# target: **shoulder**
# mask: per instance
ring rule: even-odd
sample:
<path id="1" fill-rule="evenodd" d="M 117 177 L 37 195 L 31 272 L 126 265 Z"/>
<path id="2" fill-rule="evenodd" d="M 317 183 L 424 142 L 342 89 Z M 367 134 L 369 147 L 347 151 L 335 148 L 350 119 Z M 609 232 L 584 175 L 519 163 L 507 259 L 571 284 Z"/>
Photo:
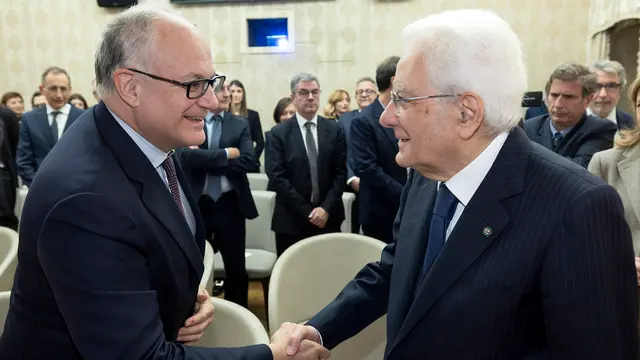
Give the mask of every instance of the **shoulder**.
<path id="1" fill-rule="evenodd" d="M 617 131 L 617 124 L 607 119 L 603 119 L 592 115 L 587 115 L 584 122 L 583 126 L 588 130 L 593 130 L 598 129 L 596 130 L 613 131 Z"/>
<path id="2" fill-rule="evenodd" d="M 233 115 L 229 113 L 228 112 L 228 117 L 236 124 L 242 125 L 243 126 L 247 126 L 248 122 L 248 119 L 245 117 L 237 115 Z"/>
<path id="3" fill-rule="evenodd" d="M 21 121 L 23 122 L 28 121 L 26 122 L 34 121 L 31 119 L 33 119 L 46 116 L 46 109 L 44 108 L 38 108 L 30 111 L 26 112 L 22 115 Z"/>
<path id="4" fill-rule="evenodd" d="M 540 126 L 540 125 L 545 119 L 548 115 L 542 115 L 524 120 L 523 125 L 525 130 L 529 129 L 533 129 Z"/>
<path id="5" fill-rule="evenodd" d="M 604 167 L 616 164 L 623 159 L 625 150 L 626 149 L 612 148 L 602 151 L 597 152 L 592 156 L 592 161 L 596 161 L 600 163 Z"/>
<path id="6" fill-rule="evenodd" d="M 88 110 L 82 110 L 72 105 L 71 106 L 69 115 L 73 118 L 76 118 L 84 114 Z"/>
<path id="7" fill-rule="evenodd" d="M 283 121 L 277 124 L 271 128 L 271 135 L 274 136 L 278 136 L 285 133 L 290 131 L 294 126 L 298 126 L 295 116 L 291 118 Z"/>
<path id="8" fill-rule="evenodd" d="M 259 113 L 256 111 L 251 109 L 247 109 L 247 116 L 249 120 L 258 119 L 259 119 Z"/>

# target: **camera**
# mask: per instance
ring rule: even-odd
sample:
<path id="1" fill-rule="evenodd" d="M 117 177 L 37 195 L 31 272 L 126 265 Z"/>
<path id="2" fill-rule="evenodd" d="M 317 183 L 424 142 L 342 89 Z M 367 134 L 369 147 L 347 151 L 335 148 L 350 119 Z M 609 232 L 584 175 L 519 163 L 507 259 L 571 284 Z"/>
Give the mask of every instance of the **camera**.
<path id="1" fill-rule="evenodd" d="M 541 91 L 532 91 L 528 92 L 525 92 L 522 102 L 522 107 L 530 108 L 533 107 L 542 107 L 543 105 L 543 92 Z"/>

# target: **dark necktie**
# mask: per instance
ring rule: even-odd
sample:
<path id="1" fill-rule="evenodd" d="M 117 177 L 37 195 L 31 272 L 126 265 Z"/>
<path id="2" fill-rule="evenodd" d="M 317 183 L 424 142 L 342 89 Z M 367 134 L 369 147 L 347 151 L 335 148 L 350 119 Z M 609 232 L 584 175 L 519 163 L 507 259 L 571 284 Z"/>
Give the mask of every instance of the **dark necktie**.
<path id="1" fill-rule="evenodd" d="M 162 164 L 162 166 L 165 171 L 167 180 L 171 194 L 175 202 L 184 216 L 184 209 L 181 201 L 178 181 L 174 164 L 171 153 L 165 160 Z"/>
<path id="2" fill-rule="evenodd" d="M 422 275 L 423 279 L 427 275 L 430 268 L 444 246 L 446 237 L 446 230 L 455 211 L 458 201 L 443 182 L 439 188 L 436 198 L 430 225 L 429 232 L 428 244 L 422 270 Z"/>
<path id="3" fill-rule="evenodd" d="M 563 136 L 561 132 L 556 132 L 553 136 L 553 146 L 555 150 L 559 145 L 563 138 Z"/>
<path id="4" fill-rule="evenodd" d="M 315 126 L 314 122 L 308 121 L 305 123 L 306 131 L 306 135 L 305 137 L 306 141 L 307 153 L 309 161 L 311 180 L 312 186 L 311 201 L 313 205 L 319 205 L 319 194 L 318 175 L 317 160 L 318 156 L 316 144 L 313 135 L 312 130 L 312 126 Z"/>
<path id="5" fill-rule="evenodd" d="M 210 118 L 206 121 L 210 124 L 212 124 L 212 129 L 209 135 L 209 140 L 208 149 L 215 149 L 219 148 L 219 144 L 221 135 L 221 123 L 222 117 L 219 115 L 215 115 Z M 207 175 L 207 193 L 215 202 L 220 198 L 222 190 L 221 177 L 214 175 Z"/>
<path id="6" fill-rule="evenodd" d="M 51 126 L 50 126 L 54 141 L 54 143 L 58 141 L 59 137 L 58 131 L 57 116 L 62 112 L 58 111 L 53 111 L 52 113 L 51 111 L 52 121 Z"/>

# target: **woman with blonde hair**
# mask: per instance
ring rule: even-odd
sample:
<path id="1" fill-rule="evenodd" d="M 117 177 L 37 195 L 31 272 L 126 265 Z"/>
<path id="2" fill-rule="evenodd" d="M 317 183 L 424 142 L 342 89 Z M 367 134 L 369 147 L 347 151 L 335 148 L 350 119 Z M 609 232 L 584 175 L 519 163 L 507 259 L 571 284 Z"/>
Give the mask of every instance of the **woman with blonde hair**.
<path id="1" fill-rule="evenodd" d="M 629 98 L 634 107 L 635 125 L 633 129 L 620 130 L 615 139 L 613 148 L 594 154 L 588 166 L 588 170 L 602 179 L 616 189 L 622 200 L 626 220 L 630 227 L 633 239 L 637 277 L 640 285 L 640 125 L 640 76 L 633 83 L 629 90 Z"/>
<path id="2" fill-rule="evenodd" d="M 329 97 L 327 106 L 324 109 L 324 117 L 328 118 L 337 119 L 341 115 L 346 112 L 350 111 L 350 97 L 347 91 L 341 89 L 333 91 Z"/>

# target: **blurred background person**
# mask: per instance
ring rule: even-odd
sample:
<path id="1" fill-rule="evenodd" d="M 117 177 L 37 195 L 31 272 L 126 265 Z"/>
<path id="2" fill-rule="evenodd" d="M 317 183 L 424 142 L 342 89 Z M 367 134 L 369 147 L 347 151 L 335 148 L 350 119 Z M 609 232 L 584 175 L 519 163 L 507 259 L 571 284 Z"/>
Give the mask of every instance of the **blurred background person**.
<path id="1" fill-rule="evenodd" d="M 85 99 L 82 95 L 75 93 L 76 94 L 72 94 L 69 98 L 69 103 L 77 108 L 81 110 L 85 110 L 89 107 Z"/>
<path id="2" fill-rule="evenodd" d="M 229 111 L 236 116 L 241 116 L 247 119 L 255 155 L 256 161 L 255 167 L 249 172 L 256 173 L 260 172 L 260 156 L 261 156 L 265 146 L 259 113 L 253 110 L 247 108 L 247 101 L 245 87 L 239 80 L 232 80 L 229 84 L 229 90 L 231 97 L 231 101 Z"/>
<path id="3" fill-rule="evenodd" d="M 1 100 L 0 98 L 0 103 L 4 106 L 8 108 L 16 114 L 18 120 L 20 120 L 24 111 L 24 102 L 23 98 L 20 93 L 14 92 L 8 92 L 3 94 Z"/>
<path id="4" fill-rule="evenodd" d="M 291 118 L 295 115 L 296 111 L 295 106 L 292 101 L 290 97 L 286 97 L 280 99 L 276 105 L 273 114 L 273 119 L 276 124 L 278 124 L 286 120 Z M 268 168 L 268 156 L 269 152 L 268 151 L 270 139 L 270 130 L 265 132 L 265 169 Z"/>
<path id="5" fill-rule="evenodd" d="M 592 64 L 590 70 L 596 74 L 597 80 L 597 85 L 595 95 L 587 110 L 587 114 L 610 120 L 618 126 L 618 129 L 633 128 L 635 124 L 634 119 L 632 115 L 622 110 L 617 108 L 622 93 L 627 82 L 626 73 L 625 69 L 619 62 L 610 60 L 598 60 Z M 632 104 L 636 99 L 632 99 Z"/>
<path id="6" fill-rule="evenodd" d="M 14 230 L 18 229 L 18 220 L 15 213 L 16 193 L 16 189 L 18 186 L 18 178 L 15 160 L 16 148 L 17 144 L 19 127 L 17 114 L 8 108 L 0 107 L 0 226 L 8 227 Z"/>
<path id="7" fill-rule="evenodd" d="M 327 118 L 336 119 L 345 113 L 350 112 L 350 97 L 347 91 L 342 89 L 337 89 L 331 93 L 328 99 L 328 103 L 324 109 L 324 116 Z"/>
<path id="8" fill-rule="evenodd" d="M 46 97 L 39 91 L 37 91 L 32 94 L 31 101 L 32 110 L 37 108 L 44 107 L 46 104 Z"/>

